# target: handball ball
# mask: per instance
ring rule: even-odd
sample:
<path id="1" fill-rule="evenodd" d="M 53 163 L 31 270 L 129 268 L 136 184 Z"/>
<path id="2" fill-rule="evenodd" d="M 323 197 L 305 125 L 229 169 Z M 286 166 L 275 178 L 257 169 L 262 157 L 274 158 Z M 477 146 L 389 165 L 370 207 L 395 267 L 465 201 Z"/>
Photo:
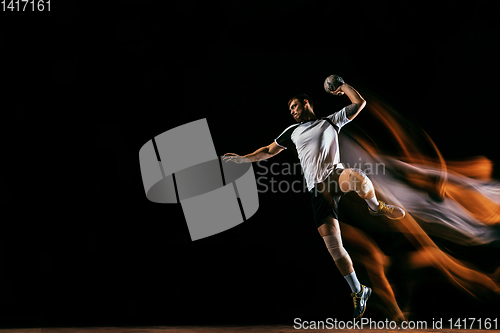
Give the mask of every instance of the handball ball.
<path id="1" fill-rule="evenodd" d="M 338 89 L 344 82 L 342 78 L 340 76 L 336 75 L 331 75 L 327 77 L 324 82 L 324 88 L 327 93 L 329 93 Z"/>

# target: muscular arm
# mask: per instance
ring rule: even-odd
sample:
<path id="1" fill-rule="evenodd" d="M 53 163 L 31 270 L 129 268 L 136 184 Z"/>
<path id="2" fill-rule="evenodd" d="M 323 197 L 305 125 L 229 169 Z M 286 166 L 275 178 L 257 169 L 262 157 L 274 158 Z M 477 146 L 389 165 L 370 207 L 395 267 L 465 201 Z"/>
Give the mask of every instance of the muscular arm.
<path id="1" fill-rule="evenodd" d="M 356 103 L 353 103 L 351 104 L 345 108 L 347 118 L 350 120 L 354 119 L 361 110 L 360 109 Z"/>
<path id="2" fill-rule="evenodd" d="M 352 103 L 352 104 L 346 107 L 346 115 L 349 120 L 353 120 L 365 106 L 366 102 L 362 96 L 352 87 L 345 83 L 338 89 L 345 93 Z"/>
<path id="3" fill-rule="evenodd" d="M 281 147 L 274 142 L 273 141 L 270 145 L 260 148 L 253 153 L 242 156 L 237 155 L 229 153 L 224 155 L 223 160 L 227 162 L 228 161 L 232 161 L 237 163 L 248 162 L 248 161 L 252 162 L 256 162 L 262 160 L 268 159 L 274 156 L 285 149 Z"/>
<path id="4" fill-rule="evenodd" d="M 269 145 L 261 148 L 250 154 L 243 156 L 252 162 L 254 162 L 267 159 L 273 157 L 284 149 L 276 144 L 275 142 L 274 142 Z"/>

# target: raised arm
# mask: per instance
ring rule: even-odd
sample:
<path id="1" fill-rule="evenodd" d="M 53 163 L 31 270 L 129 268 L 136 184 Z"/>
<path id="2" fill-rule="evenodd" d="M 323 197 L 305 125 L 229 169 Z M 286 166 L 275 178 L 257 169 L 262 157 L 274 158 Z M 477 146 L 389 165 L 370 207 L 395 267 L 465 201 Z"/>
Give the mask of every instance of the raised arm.
<path id="1" fill-rule="evenodd" d="M 225 154 L 222 159 L 226 162 L 230 161 L 232 162 L 239 163 L 256 162 L 262 160 L 268 159 L 274 156 L 285 149 L 281 147 L 274 142 L 273 141 L 270 145 L 260 148 L 254 152 L 245 156 L 241 156 L 236 154 L 230 153 Z"/>
<path id="2" fill-rule="evenodd" d="M 344 83 L 336 90 L 331 92 L 332 94 L 337 95 L 341 95 L 345 93 L 350 100 L 352 104 L 346 107 L 346 115 L 349 120 L 353 120 L 365 106 L 366 102 L 362 96 L 352 87 L 346 83 Z"/>

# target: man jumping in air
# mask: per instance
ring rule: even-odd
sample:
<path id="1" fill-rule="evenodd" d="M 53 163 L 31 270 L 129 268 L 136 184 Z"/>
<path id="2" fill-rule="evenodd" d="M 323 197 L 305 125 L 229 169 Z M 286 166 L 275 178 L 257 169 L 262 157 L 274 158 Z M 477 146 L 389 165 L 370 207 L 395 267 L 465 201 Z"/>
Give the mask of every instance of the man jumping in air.
<path id="1" fill-rule="evenodd" d="M 361 318 L 365 312 L 367 301 L 372 292 L 371 288 L 361 285 L 354 270 L 351 258 L 343 246 L 338 218 L 338 205 L 341 198 L 347 192 L 354 191 L 367 202 L 370 214 L 382 216 L 395 220 L 405 217 L 405 212 L 402 208 L 387 204 L 377 199 L 374 190 L 373 184 L 361 169 L 344 168 L 340 161 L 340 156 L 338 140 L 339 130 L 346 124 L 355 118 L 367 103 L 354 88 L 344 82 L 337 90 L 330 92 L 335 95 L 347 95 L 352 104 L 324 118 L 318 119 L 313 110 L 313 101 L 305 94 L 298 95 L 289 100 L 288 104 L 291 114 L 297 123 L 286 128 L 270 145 L 261 148 L 250 154 L 243 156 L 231 153 L 225 154 L 223 160 L 237 163 L 254 162 L 271 158 L 285 149 L 296 149 L 311 198 L 315 222 L 319 233 L 323 239 L 329 252 L 333 258 L 337 267 L 351 288 L 354 305 L 354 312 L 353 317 L 357 319 Z"/>

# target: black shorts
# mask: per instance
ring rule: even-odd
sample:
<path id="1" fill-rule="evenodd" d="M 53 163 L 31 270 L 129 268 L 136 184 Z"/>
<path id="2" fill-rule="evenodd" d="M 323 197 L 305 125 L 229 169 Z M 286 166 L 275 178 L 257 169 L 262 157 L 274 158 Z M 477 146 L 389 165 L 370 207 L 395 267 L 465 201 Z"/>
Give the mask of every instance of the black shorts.
<path id="1" fill-rule="evenodd" d="M 322 183 L 317 183 L 314 188 L 310 192 L 315 223 L 317 228 L 324 224 L 325 217 L 332 216 L 338 220 L 338 208 L 340 199 L 345 193 L 340 190 L 339 183 L 339 175 L 346 169 L 342 168 L 335 168 L 330 174 Z"/>

